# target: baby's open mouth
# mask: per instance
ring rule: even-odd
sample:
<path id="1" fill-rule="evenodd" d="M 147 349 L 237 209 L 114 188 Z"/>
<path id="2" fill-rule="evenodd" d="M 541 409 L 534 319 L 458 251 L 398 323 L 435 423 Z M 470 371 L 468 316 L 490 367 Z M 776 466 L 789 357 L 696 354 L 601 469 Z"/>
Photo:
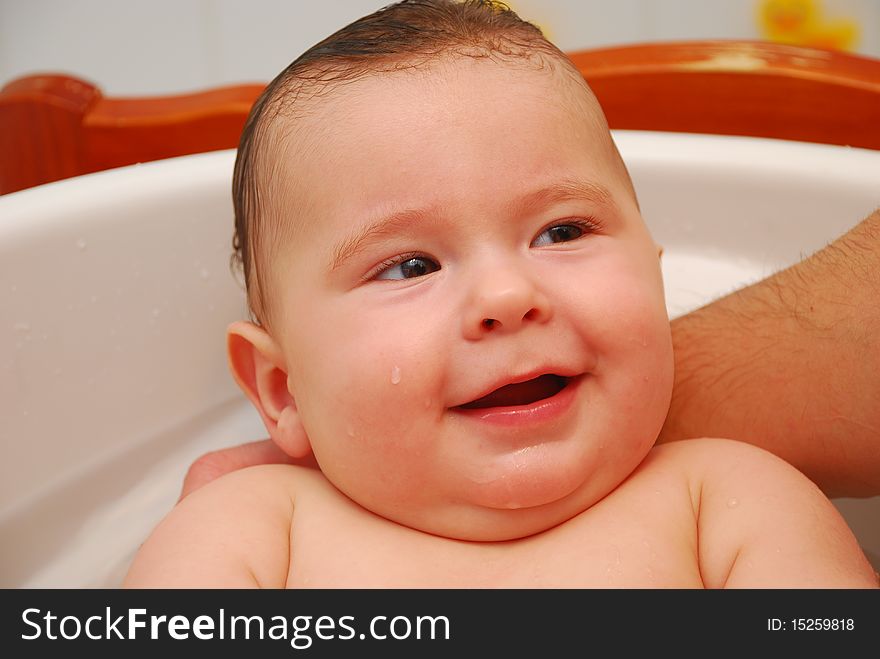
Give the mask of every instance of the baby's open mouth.
<path id="1" fill-rule="evenodd" d="M 462 409 L 475 409 L 527 405 L 553 396 L 560 392 L 568 383 L 570 378 L 553 374 L 546 374 L 524 382 L 504 386 L 472 402 L 459 406 Z"/>

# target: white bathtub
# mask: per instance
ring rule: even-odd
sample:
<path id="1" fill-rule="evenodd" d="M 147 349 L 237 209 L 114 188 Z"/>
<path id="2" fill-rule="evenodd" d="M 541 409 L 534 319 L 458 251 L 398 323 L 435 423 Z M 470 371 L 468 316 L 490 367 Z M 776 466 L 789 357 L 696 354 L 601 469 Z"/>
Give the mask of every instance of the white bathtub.
<path id="1" fill-rule="evenodd" d="M 245 316 L 244 293 L 229 272 L 232 220 L 230 181 L 234 152 L 219 152 L 140 165 L 68 180 L 0 197 L 0 434 L 3 449 L 0 488 L 0 587 L 93 587 L 118 585 L 137 546 L 175 501 L 187 466 L 204 451 L 265 436 L 261 423 L 228 375 L 224 351 L 226 323 Z M 663 259 L 670 313 L 675 316 L 791 263 L 846 231 L 880 204 L 880 152 L 754 139 L 618 131 L 615 136 L 634 178 L 647 222 L 665 250 Z M 880 566 L 880 499 L 836 501 L 876 567 Z"/>

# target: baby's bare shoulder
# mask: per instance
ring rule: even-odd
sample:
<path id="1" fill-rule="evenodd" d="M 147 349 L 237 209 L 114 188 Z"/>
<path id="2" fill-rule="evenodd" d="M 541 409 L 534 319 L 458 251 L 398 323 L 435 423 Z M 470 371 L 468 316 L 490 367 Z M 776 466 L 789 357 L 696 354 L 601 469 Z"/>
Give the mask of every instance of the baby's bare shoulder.
<path id="1" fill-rule="evenodd" d="M 693 499 L 697 523 L 700 568 L 704 584 L 711 587 L 876 587 L 876 578 L 854 536 L 834 506 L 815 484 L 794 467 L 767 451 L 745 443 L 723 439 L 701 439 L 675 442 L 658 447 L 651 452 L 655 470 L 679 471 L 687 479 Z"/>
<path id="2" fill-rule="evenodd" d="M 248 467 L 227 473 L 194 492 L 192 496 L 204 491 L 209 492 L 211 496 L 223 496 L 229 493 L 239 494 L 243 488 L 262 496 L 277 496 L 282 492 L 286 492 L 293 496 L 305 490 L 323 487 L 327 482 L 325 477 L 319 470 L 304 466 L 281 464 L 266 464 Z"/>
<path id="3" fill-rule="evenodd" d="M 769 496 L 775 493 L 807 493 L 812 497 L 825 498 L 820 490 L 800 472 L 791 465 L 766 450 L 743 442 L 718 438 L 700 438 L 673 442 L 654 447 L 639 469 L 647 473 L 686 480 L 690 489 L 705 502 L 707 496 L 735 495 L 747 491 Z"/>
<path id="4" fill-rule="evenodd" d="M 671 442 L 655 446 L 650 453 L 651 459 L 666 466 L 677 464 L 687 468 L 689 472 L 717 464 L 719 459 L 733 459 L 737 461 L 756 462 L 782 462 L 780 459 L 765 450 L 744 442 L 720 438 L 710 438 L 709 437 Z"/>
<path id="5" fill-rule="evenodd" d="M 731 474 L 735 473 L 737 482 L 741 484 L 744 480 L 749 480 L 766 470 L 772 472 L 780 470 L 784 472 L 794 469 L 769 452 L 744 443 L 727 439 L 701 438 L 673 442 L 655 446 L 649 453 L 630 479 L 642 487 L 651 487 L 658 481 L 686 485 L 697 498 L 705 481 L 728 481 Z"/>
<path id="6" fill-rule="evenodd" d="M 283 586 L 286 580 L 289 557 L 289 535 L 297 498 L 321 487 L 322 475 L 307 468 L 288 465 L 263 465 L 247 468 L 226 474 L 187 496 L 163 519 L 137 553 L 125 581 L 127 587 L 210 587 Z"/>
<path id="7" fill-rule="evenodd" d="M 743 442 L 717 438 L 702 438 L 674 442 L 658 446 L 652 450 L 651 455 L 655 463 L 652 468 L 680 474 L 688 480 L 690 486 L 699 496 L 701 504 L 712 503 L 723 503 L 725 508 L 735 508 L 742 502 L 764 500 L 769 497 L 824 502 L 826 498 L 816 485 L 794 467 L 775 455 L 761 448 Z"/>

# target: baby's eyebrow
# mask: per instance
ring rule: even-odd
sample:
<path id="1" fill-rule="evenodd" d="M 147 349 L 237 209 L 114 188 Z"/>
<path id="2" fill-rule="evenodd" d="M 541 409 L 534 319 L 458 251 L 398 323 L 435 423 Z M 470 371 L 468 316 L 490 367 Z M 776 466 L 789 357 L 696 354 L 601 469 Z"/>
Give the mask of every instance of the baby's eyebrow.
<path id="1" fill-rule="evenodd" d="M 364 249 L 370 244 L 385 237 L 396 234 L 408 227 L 425 219 L 427 212 L 415 209 L 406 209 L 386 215 L 360 229 L 337 245 L 333 251 L 329 264 L 329 268 L 331 272 L 336 270 L 346 261 Z"/>
<path id="2" fill-rule="evenodd" d="M 525 215 L 536 211 L 551 204 L 571 200 L 587 200 L 603 206 L 615 206 L 613 197 L 606 187 L 600 184 L 584 180 L 572 178 L 566 178 L 538 189 L 525 195 L 514 202 L 509 209 L 510 215 L 515 216 Z"/>
<path id="3" fill-rule="evenodd" d="M 613 198 L 610 192 L 600 184 L 578 179 L 568 178 L 547 185 L 530 192 L 515 200 L 507 209 L 511 216 L 522 216 L 536 211 L 551 204 L 569 200 L 583 199 L 605 206 L 614 206 Z M 334 249 L 329 262 L 329 270 L 333 272 L 347 261 L 372 243 L 385 237 L 396 234 L 411 226 L 425 221 L 431 214 L 429 210 L 411 209 L 404 209 L 383 216 L 363 227 L 341 242 Z"/>

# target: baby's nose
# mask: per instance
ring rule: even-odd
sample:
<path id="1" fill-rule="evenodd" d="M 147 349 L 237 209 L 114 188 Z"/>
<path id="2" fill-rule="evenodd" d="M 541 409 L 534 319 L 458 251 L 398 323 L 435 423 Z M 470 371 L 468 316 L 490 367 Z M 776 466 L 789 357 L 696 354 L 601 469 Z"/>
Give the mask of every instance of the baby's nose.
<path id="1" fill-rule="evenodd" d="M 503 333 L 515 331 L 530 323 L 543 323 L 550 319 L 552 311 L 549 299 L 527 275 L 517 272 L 513 269 L 499 270 L 480 277 L 470 294 L 463 320 L 464 324 L 464 336 L 469 339 L 476 340 L 493 333 Z"/>

